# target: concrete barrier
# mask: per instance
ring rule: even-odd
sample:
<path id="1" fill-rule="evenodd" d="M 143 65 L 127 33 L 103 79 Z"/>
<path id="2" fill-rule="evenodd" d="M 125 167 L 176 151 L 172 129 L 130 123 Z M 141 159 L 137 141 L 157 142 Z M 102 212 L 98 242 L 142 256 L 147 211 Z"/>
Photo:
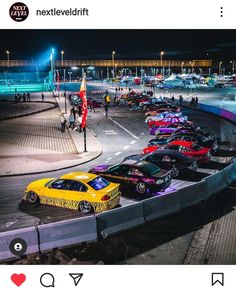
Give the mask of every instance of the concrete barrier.
<path id="1" fill-rule="evenodd" d="M 234 161 L 234 162 L 225 168 L 224 170 L 226 178 L 227 184 L 230 185 L 234 182 L 236 181 L 236 161 Z"/>
<path id="2" fill-rule="evenodd" d="M 218 172 L 205 178 L 205 181 L 207 185 L 206 190 L 206 194 L 208 194 L 208 197 L 219 192 L 220 191 L 226 188 L 228 185 L 225 172 L 226 171 L 222 170 Z"/>
<path id="3" fill-rule="evenodd" d="M 85 217 L 57 222 L 38 226 L 39 236 L 39 246 L 41 251 L 47 250 L 55 248 L 78 244 L 84 242 L 95 241 L 97 240 L 96 217 L 94 216 L 88 216 L 90 217 Z"/>
<path id="4" fill-rule="evenodd" d="M 179 196 L 177 191 L 166 194 L 165 194 L 147 199 L 142 201 L 143 209 L 143 213 L 145 221 L 151 221 L 158 218 L 178 211 L 181 209 L 179 200 Z"/>
<path id="5" fill-rule="evenodd" d="M 25 254 L 27 254 L 34 253 L 39 251 L 38 241 L 38 237 L 37 228 L 33 227 L 28 227 L 30 228 L 19 229 L 0 233 L 0 260 L 3 261 L 10 259 L 14 259 L 17 257 L 11 253 L 9 249 L 10 242 L 14 239 L 16 238 L 20 238 L 24 240 L 27 244 L 27 250 Z"/>
<path id="6" fill-rule="evenodd" d="M 203 180 L 194 184 L 183 188 L 178 190 L 178 195 L 181 209 L 185 208 L 189 206 L 192 206 L 206 199 L 207 199 L 208 196 L 207 189 L 208 188 L 206 183 L 205 180 Z"/>
<path id="7" fill-rule="evenodd" d="M 109 236 L 117 233 L 123 231 L 130 229 L 145 223 L 143 216 L 143 210 L 142 203 L 136 203 L 128 206 L 126 206 L 112 210 L 99 214 L 96 216 L 97 222 L 97 226 L 98 236 L 101 236 L 102 238 L 106 238 Z"/>

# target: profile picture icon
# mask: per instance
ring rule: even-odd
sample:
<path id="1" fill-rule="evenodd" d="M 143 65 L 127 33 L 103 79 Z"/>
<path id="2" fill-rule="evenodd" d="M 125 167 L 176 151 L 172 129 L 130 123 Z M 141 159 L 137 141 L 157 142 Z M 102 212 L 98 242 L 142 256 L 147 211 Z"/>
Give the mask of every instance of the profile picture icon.
<path id="1" fill-rule="evenodd" d="M 19 256 L 20 257 L 24 255 L 27 249 L 27 245 L 26 241 L 20 238 L 16 238 L 12 240 L 9 245 L 9 249 L 12 254 L 16 256 Z"/>
<path id="2" fill-rule="evenodd" d="M 21 22 L 27 19 L 27 18 L 29 14 L 29 10 L 26 4 L 25 4 L 21 2 L 17 2 L 13 4 L 12 4 L 9 10 L 9 14 L 12 19 L 17 22 Z"/>

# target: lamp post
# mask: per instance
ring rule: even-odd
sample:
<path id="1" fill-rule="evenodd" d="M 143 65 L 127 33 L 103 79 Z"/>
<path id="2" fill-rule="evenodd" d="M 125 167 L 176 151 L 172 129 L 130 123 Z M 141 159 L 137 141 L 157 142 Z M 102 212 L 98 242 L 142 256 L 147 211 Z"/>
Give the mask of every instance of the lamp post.
<path id="1" fill-rule="evenodd" d="M 67 109 L 66 96 L 66 69 L 64 69 L 64 91 L 65 105 L 64 109 L 65 107 L 65 113 L 67 113 Z"/>
<path id="2" fill-rule="evenodd" d="M 219 76 L 221 74 L 221 70 L 222 64 L 224 62 L 220 61 L 219 64 Z"/>
<path id="3" fill-rule="evenodd" d="M 114 80 L 114 76 L 115 64 L 115 51 L 112 51 L 112 62 L 113 72 L 113 76 L 112 74 Z"/>
<path id="4" fill-rule="evenodd" d="M 192 61 L 189 62 L 189 63 L 191 67 L 191 73 L 193 73 L 193 67 L 194 65 Z"/>
<path id="5" fill-rule="evenodd" d="M 69 77 L 70 75 L 69 82 L 72 82 L 72 72 L 70 71 L 69 73 L 68 71 Z"/>
<path id="6" fill-rule="evenodd" d="M 164 72 L 163 59 L 164 51 L 161 51 L 160 54 L 160 59 L 162 70 L 162 74 L 164 77 Z"/>
<path id="7" fill-rule="evenodd" d="M 61 66 L 65 65 L 64 64 L 64 53 L 65 53 L 62 49 L 61 54 Z"/>
<path id="8" fill-rule="evenodd" d="M 230 64 L 232 64 L 232 74 L 234 74 L 235 70 L 236 61 L 230 61 Z"/>
<path id="9" fill-rule="evenodd" d="M 54 61 L 54 57 L 55 51 L 52 47 L 50 55 L 51 67 L 52 80 L 53 88 L 55 85 L 55 76 L 54 69 L 55 71 Z"/>
<path id="10" fill-rule="evenodd" d="M 7 50 L 6 52 L 7 56 L 7 65 L 9 68 L 9 64 L 10 56 L 9 58 L 10 54 L 10 51 Z"/>
<path id="11" fill-rule="evenodd" d="M 181 74 L 183 74 L 183 70 L 184 62 L 181 62 Z"/>

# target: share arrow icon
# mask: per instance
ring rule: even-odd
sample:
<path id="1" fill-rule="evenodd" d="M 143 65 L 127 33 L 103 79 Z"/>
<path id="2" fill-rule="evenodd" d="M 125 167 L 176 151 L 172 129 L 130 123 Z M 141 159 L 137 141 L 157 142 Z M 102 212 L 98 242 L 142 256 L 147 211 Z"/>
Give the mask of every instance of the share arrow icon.
<path id="1" fill-rule="evenodd" d="M 74 284 L 76 287 L 79 283 L 83 275 L 83 273 L 70 273 L 69 275 L 73 278 L 74 282 Z"/>

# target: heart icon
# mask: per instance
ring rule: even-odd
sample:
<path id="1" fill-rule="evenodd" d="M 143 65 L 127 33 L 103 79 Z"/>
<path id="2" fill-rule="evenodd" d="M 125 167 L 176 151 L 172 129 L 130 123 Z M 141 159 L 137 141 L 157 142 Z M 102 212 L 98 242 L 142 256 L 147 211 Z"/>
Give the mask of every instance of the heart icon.
<path id="1" fill-rule="evenodd" d="M 25 275 L 21 273 L 22 274 L 12 274 L 11 279 L 14 284 L 19 287 L 20 286 L 25 282 L 26 278 L 26 277 Z"/>

